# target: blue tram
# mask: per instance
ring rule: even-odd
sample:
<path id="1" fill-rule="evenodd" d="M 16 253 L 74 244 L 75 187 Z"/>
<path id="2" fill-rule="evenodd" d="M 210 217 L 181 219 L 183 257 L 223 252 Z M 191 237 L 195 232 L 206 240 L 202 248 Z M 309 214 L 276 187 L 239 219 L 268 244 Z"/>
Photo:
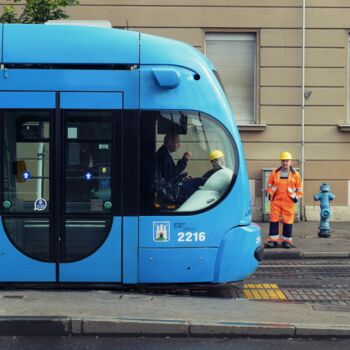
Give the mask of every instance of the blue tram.
<path id="1" fill-rule="evenodd" d="M 242 280 L 256 269 L 262 255 L 260 228 L 252 223 L 247 171 L 237 126 L 214 67 L 201 53 L 186 44 L 163 38 L 118 29 L 62 25 L 5 25 L 0 29 L 0 119 L 1 125 L 0 196 L 1 210 L 0 237 L 0 283 L 114 283 L 131 284 L 154 283 L 220 283 Z M 175 137 L 176 146 L 165 155 L 184 165 L 175 178 L 168 179 L 159 175 L 159 151 L 166 143 L 170 134 Z M 207 157 L 217 152 L 225 161 L 212 172 L 213 162 Z"/>

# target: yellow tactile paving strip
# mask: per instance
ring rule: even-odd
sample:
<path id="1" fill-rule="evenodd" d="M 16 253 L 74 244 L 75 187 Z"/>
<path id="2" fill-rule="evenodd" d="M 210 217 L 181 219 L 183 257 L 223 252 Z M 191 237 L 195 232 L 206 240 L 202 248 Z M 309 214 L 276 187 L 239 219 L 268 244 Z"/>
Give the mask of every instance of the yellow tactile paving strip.
<path id="1" fill-rule="evenodd" d="M 243 292 L 245 299 L 262 300 L 287 300 L 287 297 L 285 295 L 278 286 L 277 284 L 245 284 L 244 287 Z"/>

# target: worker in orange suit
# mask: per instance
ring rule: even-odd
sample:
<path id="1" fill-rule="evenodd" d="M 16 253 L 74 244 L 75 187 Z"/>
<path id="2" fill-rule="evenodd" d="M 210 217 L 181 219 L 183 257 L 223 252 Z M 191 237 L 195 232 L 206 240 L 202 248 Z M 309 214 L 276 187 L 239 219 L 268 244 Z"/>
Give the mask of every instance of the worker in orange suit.
<path id="1" fill-rule="evenodd" d="M 268 242 L 266 246 L 269 248 L 274 248 L 278 247 L 278 243 L 282 242 L 282 247 L 288 249 L 292 247 L 292 231 L 294 219 L 295 205 L 302 197 L 303 194 L 302 183 L 300 175 L 292 166 L 292 155 L 288 152 L 283 152 L 280 154 L 281 166 L 273 171 L 271 173 L 265 190 L 269 196 L 271 206 L 270 207 L 270 225 Z M 281 238 L 279 234 L 279 223 L 282 216 L 283 228 Z"/>

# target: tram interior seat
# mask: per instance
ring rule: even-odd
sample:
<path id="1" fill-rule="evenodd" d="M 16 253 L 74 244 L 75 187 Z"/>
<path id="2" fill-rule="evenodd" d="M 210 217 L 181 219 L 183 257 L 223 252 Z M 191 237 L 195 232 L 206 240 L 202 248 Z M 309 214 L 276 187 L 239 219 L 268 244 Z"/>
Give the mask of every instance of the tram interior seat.
<path id="1" fill-rule="evenodd" d="M 228 188 L 232 180 L 233 176 L 233 171 L 227 168 L 222 168 L 209 177 L 203 186 L 199 186 L 198 190 L 193 193 L 180 207 L 176 209 L 176 212 L 183 212 L 201 210 L 207 207 L 212 205 L 219 200 Z"/>

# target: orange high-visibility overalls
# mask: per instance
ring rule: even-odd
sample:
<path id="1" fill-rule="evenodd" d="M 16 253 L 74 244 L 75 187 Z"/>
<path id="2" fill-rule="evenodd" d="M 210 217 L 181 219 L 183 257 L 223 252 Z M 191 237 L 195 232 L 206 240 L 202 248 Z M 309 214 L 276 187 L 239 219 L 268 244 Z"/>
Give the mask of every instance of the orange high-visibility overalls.
<path id="1" fill-rule="evenodd" d="M 291 167 L 287 178 L 281 178 L 281 167 L 271 172 L 265 191 L 269 194 L 270 200 L 270 223 L 269 242 L 287 242 L 292 244 L 292 228 L 294 220 L 295 204 L 302 196 L 303 192 L 301 178 L 298 172 Z M 282 237 L 279 236 L 279 223 L 282 216 L 283 228 Z"/>

